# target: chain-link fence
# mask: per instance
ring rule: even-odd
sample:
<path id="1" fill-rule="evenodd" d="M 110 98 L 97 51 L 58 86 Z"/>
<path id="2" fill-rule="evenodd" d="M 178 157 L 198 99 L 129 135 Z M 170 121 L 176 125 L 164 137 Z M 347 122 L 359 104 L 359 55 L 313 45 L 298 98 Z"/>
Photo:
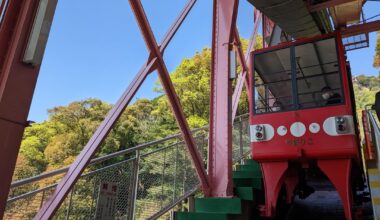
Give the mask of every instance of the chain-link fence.
<path id="1" fill-rule="evenodd" d="M 108 216 L 114 219 L 144 219 L 157 218 L 168 219 L 170 210 L 180 201 L 197 191 L 199 183 L 194 169 L 191 164 L 185 144 L 179 134 L 160 140 L 140 145 L 136 147 L 94 159 L 68 195 L 55 215 L 54 219 L 103 219 Z M 45 201 L 55 189 L 56 184 L 68 169 L 64 168 L 59 170 L 13 183 L 5 214 L 4 219 L 32 219 Z M 238 162 L 250 153 L 249 140 L 249 124 L 247 115 L 242 115 L 235 120 L 233 132 L 233 162 Z M 193 130 L 193 136 L 196 142 L 206 168 L 207 164 L 208 127 Z"/>

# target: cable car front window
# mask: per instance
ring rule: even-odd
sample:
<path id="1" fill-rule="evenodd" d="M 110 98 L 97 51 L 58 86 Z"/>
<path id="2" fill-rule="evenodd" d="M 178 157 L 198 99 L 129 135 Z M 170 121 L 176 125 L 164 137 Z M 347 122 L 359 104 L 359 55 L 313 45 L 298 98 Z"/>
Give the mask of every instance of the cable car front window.
<path id="1" fill-rule="evenodd" d="M 294 109 L 292 93 L 291 64 L 290 57 L 290 48 L 286 48 L 255 55 L 254 61 L 255 71 L 256 69 L 254 81 L 255 112 L 259 113 L 276 112 Z"/>
<path id="2" fill-rule="evenodd" d="M 344 100 L 337 48 L 335 38 L 329 38 L 321 40 L 310 42 L 285 48 L 254 54 L 254 67 L 255 71 L 254 78 L 254 110 L 255 114 L 321 107 L 342 104 Z"/>
<path id="3" fill-rule="evenodd" d="M 295 49 L 295 61 L 297 85 L 298 107 L 300 109 L 307 108 L 328 106 L 343 103 L 343 96 L 341 82 L 338 59 L 336 46 L 334 37 L 324 40 L 318 41 L 296 46 Z"/>

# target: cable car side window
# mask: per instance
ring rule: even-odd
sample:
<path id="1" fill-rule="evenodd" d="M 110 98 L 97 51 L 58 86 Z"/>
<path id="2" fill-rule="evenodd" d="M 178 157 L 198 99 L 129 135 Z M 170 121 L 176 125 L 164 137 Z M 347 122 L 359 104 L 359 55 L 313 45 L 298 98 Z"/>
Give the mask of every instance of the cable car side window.
<path id="1" fill-rule="evenodd" d="M 255 113 L 258 114 L 262 113 L 286 111 L 294 109 L 294 106 L 292 92 L 291 63 L 290 48 L 286 48 L 254 55 L 254 62 L 255 71 L 254 78 L 254 98 L 255 100 L 254 105 Z"/>
<path id="2" fill-rule="evenodd" d="M 335 38 L 331 38 L 295 46 L 295 59 L 294 59 L 296 70 L 297 91 L 298 103 L 298 109 L 329 106 L 344 103 L 343 96 L 340 71 L 336 46 Z"/>

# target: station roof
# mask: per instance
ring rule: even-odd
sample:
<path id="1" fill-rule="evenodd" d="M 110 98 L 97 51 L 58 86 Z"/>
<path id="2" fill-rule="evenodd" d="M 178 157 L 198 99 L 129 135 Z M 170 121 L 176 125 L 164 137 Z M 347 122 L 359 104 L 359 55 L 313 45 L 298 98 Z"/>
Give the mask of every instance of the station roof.
<path id="1" fill-rule="evenodd" d="M 322 34 L 311 14 L 308 10 L 303 0 L 249 0 L 254 6 L 273 21 L 293 38 L 308 37 L 319 35 Z"/>
<path id="2" fill-rule="evenodd" d="M 274 22 L 284 31 L 293 38 L 310 37 L 315 36 L 348 26 L 352 24 L 360 22 L 361 13 L 364 2 L 363 0 L 310 0 L 306 1 L 302 0 L 247 0 L 252 4 L 266 16 Z"/>

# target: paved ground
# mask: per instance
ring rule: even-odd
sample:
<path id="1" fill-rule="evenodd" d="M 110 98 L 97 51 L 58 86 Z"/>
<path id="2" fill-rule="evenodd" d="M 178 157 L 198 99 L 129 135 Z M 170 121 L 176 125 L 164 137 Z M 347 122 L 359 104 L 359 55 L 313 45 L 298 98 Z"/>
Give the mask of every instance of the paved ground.
<path id="1" fill-rule="evenodd" d="M 338 194 L 333 187 L 329 185 L 319 186 L 316 192 L 309 196 L 307 199 L 303 200 L 296 198 L 294 205 L 290 209 L 288 215 L 285 219 L 290 220 L 345 220 L 344 211 Z M 363 204 L 357 208 L 363 210 L 363 215 L 357 219 L 365 220 L 369 219 L 373 219 L 372 214 L 371 208 L 371 204 L 368 202 Z"/>
<path id="2" fill-rule="evenodd" d="M 298 219 L 303 220 L 333 220 L 344 219 L 344 212 L 338 195 L 336 191 L 317 191 L 304 200 L 296 199 L 295 203 L 291 208 L 287 219 L 298 220 Z"/>

